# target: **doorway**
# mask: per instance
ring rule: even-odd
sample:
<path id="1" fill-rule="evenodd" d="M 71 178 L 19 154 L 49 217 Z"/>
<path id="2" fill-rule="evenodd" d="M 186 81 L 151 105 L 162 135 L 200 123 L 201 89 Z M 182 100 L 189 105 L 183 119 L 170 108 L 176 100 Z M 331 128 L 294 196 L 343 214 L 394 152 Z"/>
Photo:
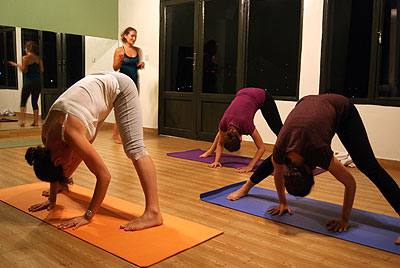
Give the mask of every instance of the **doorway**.
<path id="1" fill-rule="evenodd" d="M 237 70 L 241 70 L 244 59 L 244 37 L 239 35 L 239 25 L 243 25 L 244 13 L 239 0 L 181 0 L 161 1 L 160 53 L 160 75 L 159 130 L 160 134 L 164 134 L 183 137 L 192 139 L 213 140 L 217 132 L 220 119 L 237 92 L 243 86 L 243 77 Z"/>

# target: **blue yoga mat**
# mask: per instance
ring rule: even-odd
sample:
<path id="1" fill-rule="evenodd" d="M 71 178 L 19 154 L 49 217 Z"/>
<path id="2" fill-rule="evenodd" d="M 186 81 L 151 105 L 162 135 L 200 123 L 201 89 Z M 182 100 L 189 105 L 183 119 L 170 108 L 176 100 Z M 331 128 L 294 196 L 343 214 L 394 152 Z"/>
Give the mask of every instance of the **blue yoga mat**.
<path id="1" fill-rule="evenodd" d="M 341 233 L 330 231 L 326 228 L 326 223 L 330 220 L 338 218 L 341 212 L 341 206 L 311 199 L 294 197 L 290 195 L 286 195 L 287 201 L 293 213 L 292 215 L 287 213 L 281 216 L 274 216 L 269 214 L 267 210 L 278 205 L 278 199 L 276 191 L 261 188 L 257 187 L 253 187 L 247 196 L 235 201 L 226 200 L 227 196 L 241 187 L 246 181 L 238 183 L 226 186 L 219 189 L 203 193 L 200 196 L 201 200 L 247 213 L 314 232 L 334 237 L 393 253 L 400 254 L 400 245 L 395 245 L 394 242 L 400 234 L 400 220 L 396 218 L 356 209 L 352 210 L 349 228 L 346 232 Z"/>

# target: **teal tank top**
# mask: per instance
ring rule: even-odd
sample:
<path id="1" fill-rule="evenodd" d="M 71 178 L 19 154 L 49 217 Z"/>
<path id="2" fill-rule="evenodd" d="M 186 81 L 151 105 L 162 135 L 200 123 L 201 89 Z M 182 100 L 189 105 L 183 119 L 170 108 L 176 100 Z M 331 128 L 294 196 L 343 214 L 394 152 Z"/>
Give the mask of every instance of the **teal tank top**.
<path id="1" fill-rule="evenodd" d="M 40 80 L 40 68 L 39 64 L 35 63 L 28 65 L 28 70 L 25 74 L 24 72 L 24 82 L 35 81 Z"/>

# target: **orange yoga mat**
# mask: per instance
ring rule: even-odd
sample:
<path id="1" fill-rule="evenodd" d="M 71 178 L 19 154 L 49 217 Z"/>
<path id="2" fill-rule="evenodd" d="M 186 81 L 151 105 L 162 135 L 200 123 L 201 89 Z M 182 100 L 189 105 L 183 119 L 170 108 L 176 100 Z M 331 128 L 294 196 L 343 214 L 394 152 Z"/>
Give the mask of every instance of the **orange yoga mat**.
<path id="1" fill-rule="evenodd" d="M 69 229 L 63 230 L 75 236 L 122 258 L 139 266 L 149 266 L 197 245 L 222 233 L 221 231 L 196 223 L 163 213 L 164 225 L 139 231 L 127 232 L 118 227 L 123 224 L 142 214 L 144 207 L 107 195 L 100 209 L 90 224 L 81 227 L 75 230 Z M 29 212 L 28 209 L 31 205 L 45 201 L 45 197 L 41 196 L 41 192 L 49 187 L 49 183 L 40 182 L 3 189 L 0 189 L 0 200 L 52 225 L 56 226 L 64 220 L 77 216 L 83 215 L 89 204 L 93 191 L 77 185 L 70 186 L 70 193 L 60 193 L 57 197 L 57 206 L 49 211 Z"/>

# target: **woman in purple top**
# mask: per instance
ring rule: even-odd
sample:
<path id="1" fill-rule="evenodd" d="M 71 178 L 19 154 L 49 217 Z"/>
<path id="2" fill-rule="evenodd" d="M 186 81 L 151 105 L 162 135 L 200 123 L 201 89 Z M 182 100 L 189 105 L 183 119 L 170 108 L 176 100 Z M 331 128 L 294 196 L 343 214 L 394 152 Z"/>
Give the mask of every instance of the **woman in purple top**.
<path id="1" fill-rule="evenodd" d="M 287 212 L 292 213 L 286 202 L 285 187 L 289 194 L 296 196 L 305 196 L 310 192 L 314 182 L 312 171 L 316 166 L 326 169 L 339 181 L 345 186 L 344 200 L 341 214 L 339 218 L 328 222 L 328 229 L 341 232 L 347 230 L 349 223 L 350 215 L 355 195 L 356 184 L 352 175 L 339 160 L 334 157 L 330 145 L 333 137 L 336 133 L 359 170 L 367 176 L 377 187 L 395 210 L 400 216 L 400 188 L 393 179 L 380 165 L 374 155 L 364 126 L 356 107 L 348 101 L 346 97 L 334 94 L 326 94 L 324 95 L 306 96 L 300 100 L 288 116 L 278 136 L 273 152 L 274 177 L 280 205 L 267 211 L 273 215 L 281 215 Z M 400 236 L 395 243 L 400 245 Z"/>
<path id="2" fill-rule="evenodd" d="M 262 139 L 253 122 L 255 114 L 260 108 L 264 118 L 273 132 L 277 135 L 282 127 L 282 122 L 277 108 L 274 99 L 266 90 L 258 88 L 245 88 L 240 90 L 225 112 L 219 126 L 219 131 L 211 147 L 203 154 L 199 156 L 203 158 L 212 155 L 215 150 L 216 152 L 215 162 L 208 166 L 212 168 L 221 167 L 220 158 L 224 147 L 231 152 L 239 150 L 242 139 L 241 135 L 250 135 L 255 143 L 257 151 L 254 157 L 247 167 L 237 169 L 237 171 L 242 173 L 251 171 L 264 152 L 265 148 Z"/>

